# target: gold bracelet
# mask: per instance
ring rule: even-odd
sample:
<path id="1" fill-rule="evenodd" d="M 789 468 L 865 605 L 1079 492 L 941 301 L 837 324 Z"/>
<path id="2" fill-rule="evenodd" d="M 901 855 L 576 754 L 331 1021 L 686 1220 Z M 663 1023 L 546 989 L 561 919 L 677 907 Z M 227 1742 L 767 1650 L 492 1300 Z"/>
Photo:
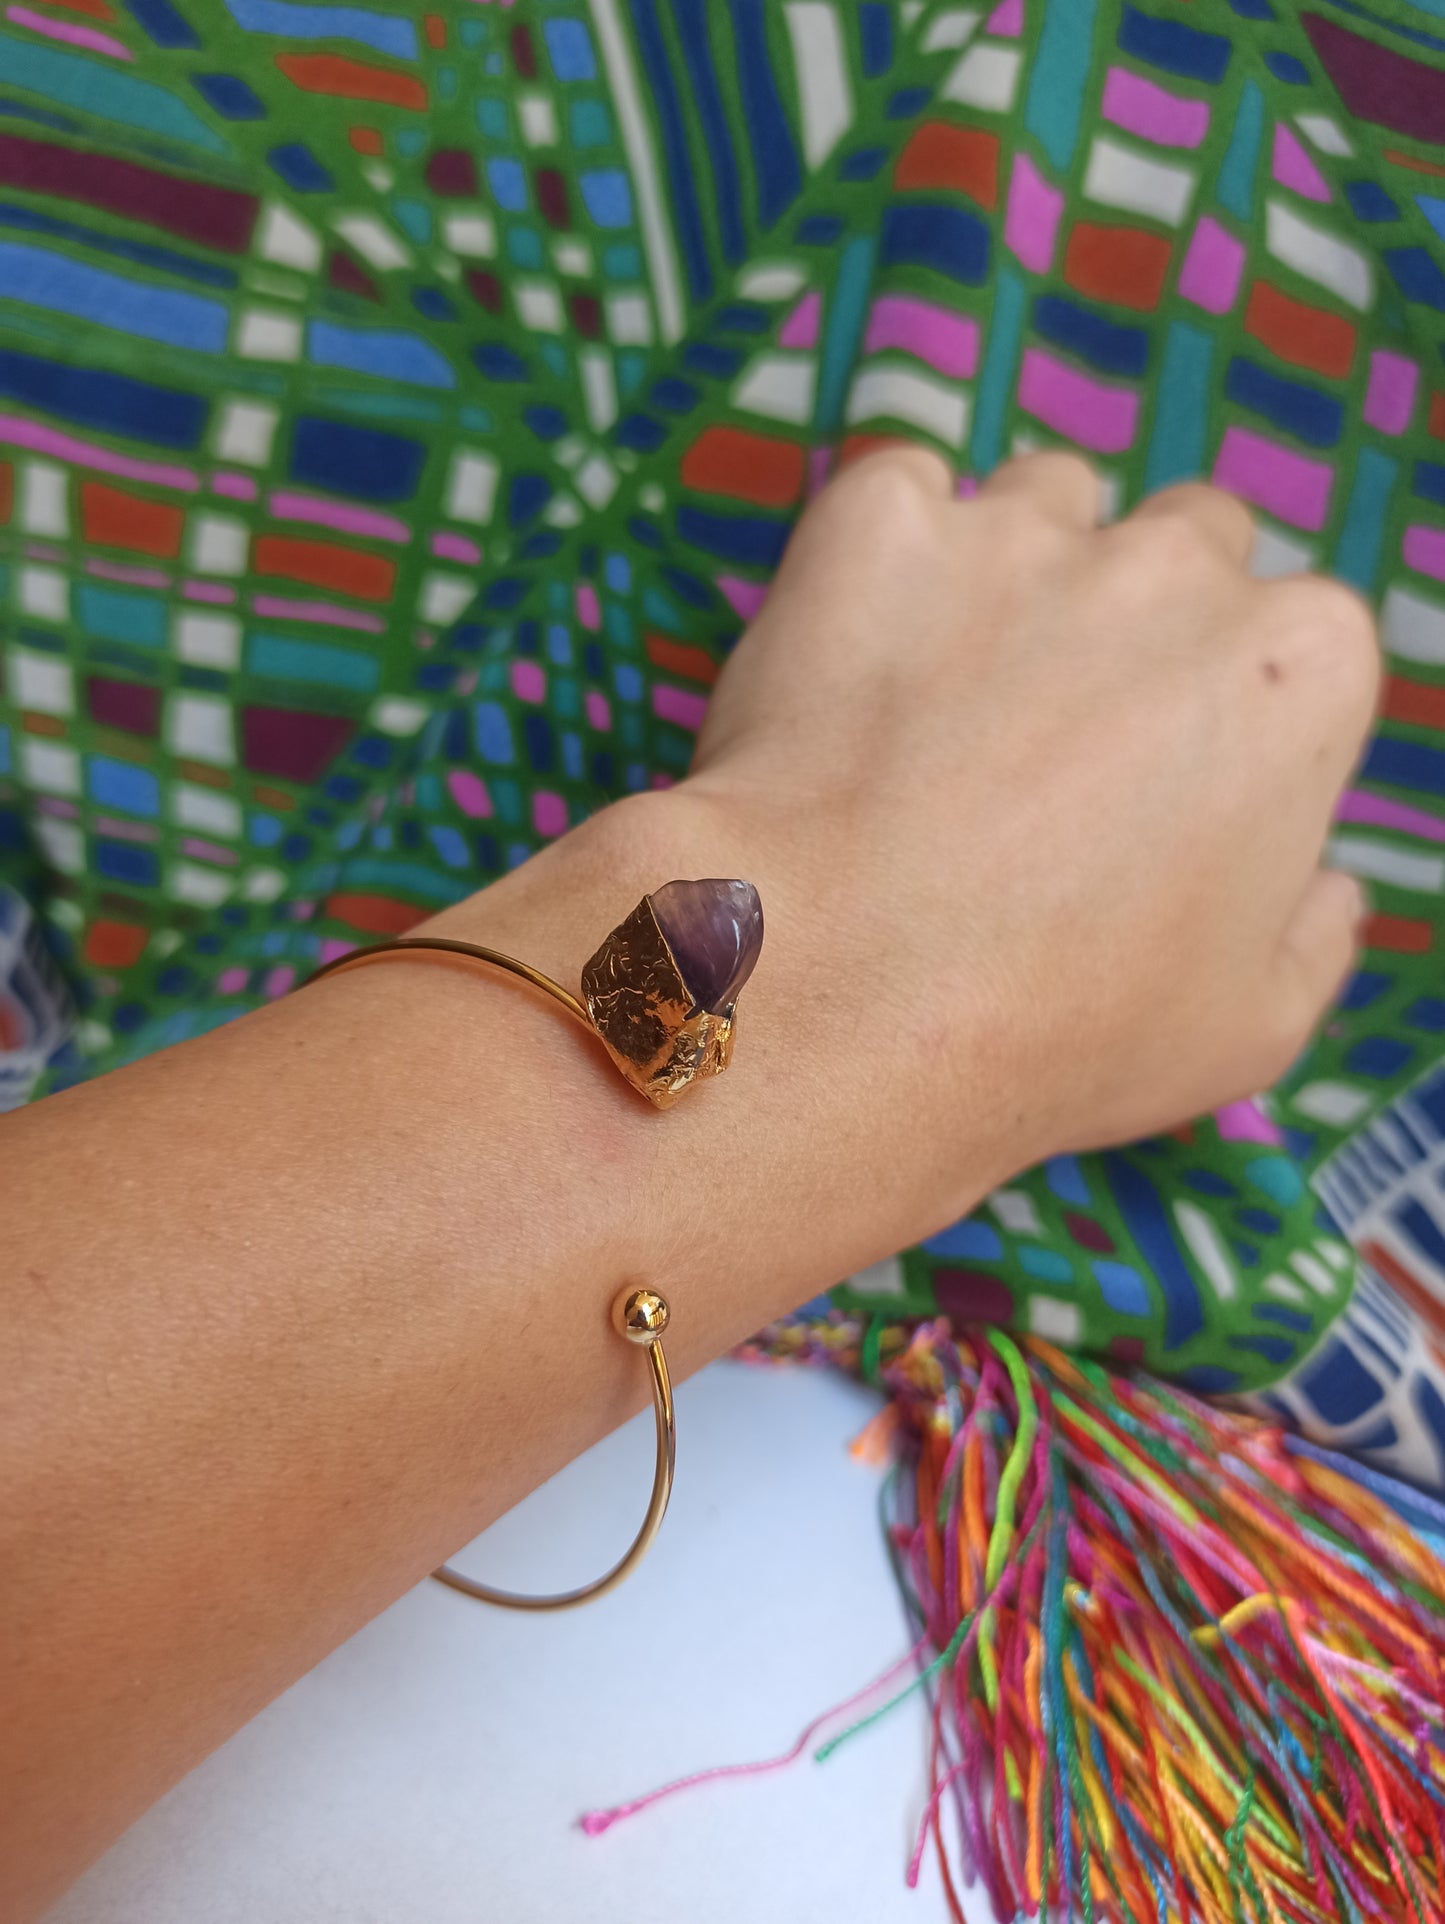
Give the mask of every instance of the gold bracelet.
<path id="1" fill-rule="evenodd" d="M 600 1040 L 624 1077 L 657 1108 L 671 1107 L 693 1083 L 726 1070 L 733 1053 L 736 999 L 758 960 L 764 928 L 757 889 L 741 880 L 673 881 L 647 896 L 603 942 L 582 970 L 581 999 L 531 965 L 487 947 L 441 937 L 401 937 L 341 956 L 313 972 L 306 983 L 387 957 L 437 953 L 465 958 L 505 971 L 547 994 Z M 671 1385 L 661 1339 L 671 1314 L 665 1298 L 652 1288 L 628 1286 L 613 1304 L 612 1320 L 620 1336 L 647 1349 L 656 1431 L 656 1465 L 651 1497 L 641 1528 L 621 1559 L 599 1579 L 563 1594 L 531 1596 L 495 1589 L 444 1565 L 432 1573 L 437 1580 L 477 1600 L 513 1609 L 543 1611 L 569 1608 L 605 1594 L 622 1582 L 645 1556 L 661 1526 L 671 1494 L 675 1457 L 675 1423 Z"/>

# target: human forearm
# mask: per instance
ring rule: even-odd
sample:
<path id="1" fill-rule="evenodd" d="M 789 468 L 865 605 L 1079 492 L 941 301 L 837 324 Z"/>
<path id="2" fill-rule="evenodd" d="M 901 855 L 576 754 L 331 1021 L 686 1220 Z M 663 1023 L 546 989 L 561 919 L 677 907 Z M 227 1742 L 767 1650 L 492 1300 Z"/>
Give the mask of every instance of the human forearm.
<path id="1" fill-rule="evenodd" d="M 3 1143 L 10 1272 L 5 1343 L 20 1387 L 0 1433 L 3 1693 L 6 1915 L 75 1870 L 218 1741 L 457 1546 L 639 1405 L 644 1375 L 606 1329 L 611 1296 L 632 1276 L 663 1284 L 675 1306 L 669 1353 L 682 1374 L 889 1245 L 869 1246 L 868 1211 L 829 1208 L 827 1128 L 800 1135 L 796 1110 L 816 1084 L 819 1015 L 844 1003 L 785 857 L 762 846 L 751 863 L 727 814 L 682 794 L 625 805 L 428 927 L 519 953 L 565 981 L 641 893 L 676 874 L 754 873 L 772 920 L 762 962 L 742 1006 L 735 1070 L 671 1112 L 655 1113 L 619 1080 L 595 1042 L 529 991 L 468 967 L 409 959 L 334 978 L 238 1024 L 11 1119 Z M 975 1193 L 1000 1172 L 981 1154 Z"/>

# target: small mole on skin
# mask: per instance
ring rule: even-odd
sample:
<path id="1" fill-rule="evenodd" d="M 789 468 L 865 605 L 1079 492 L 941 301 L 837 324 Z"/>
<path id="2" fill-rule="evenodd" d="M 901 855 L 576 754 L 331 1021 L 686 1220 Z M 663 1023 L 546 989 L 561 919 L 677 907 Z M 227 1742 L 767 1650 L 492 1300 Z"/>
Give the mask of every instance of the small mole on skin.
<path id="1" fill-rule="evenodd" d="M 1283 678 L 1283 672 L 1280 666 L 1276 661 L 1267 659 L 1263 665 L 1266 679 L 1273 683 L 1277 683 Z"/>

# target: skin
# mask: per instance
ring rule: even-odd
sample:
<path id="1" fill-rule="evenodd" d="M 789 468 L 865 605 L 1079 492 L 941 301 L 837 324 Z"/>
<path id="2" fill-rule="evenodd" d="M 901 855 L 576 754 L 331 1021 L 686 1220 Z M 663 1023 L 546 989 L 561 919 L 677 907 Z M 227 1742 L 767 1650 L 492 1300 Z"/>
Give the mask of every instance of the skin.
<path id="1" fill-rule="evenodd" d="M 686 782 L 609 808 L 494 886 L 424 926 L 520 954 L 565 982 L 642 893 L 676 876 L 745 875 L 760 887 L 768 929 L 729 1074 L 660 1115 L 628 1090 L 587 1035 L 526 989 L 467 967 L 407 960 L 341 975 L 214 1033 L 3 1121 L 0 1184 L 9 1259 L 0 1315 L 7 1378 L 0 1433 L 0 1916 L 30 1919 L 182 1774 L 355 1629 L 642 1402 L 646 1374 L 606 1323 L 624 1281 L 655 1280 L 672 1299 L 671 1361 L 682 1375 L 842 1276 L 953 1221 L 1005 1178 L 1045 1155 L 1129 1139 L 1269 1084 L 1296 1055 L 1350 965 L 1363 905 L 1356 883 L 1319 867 L 1330 814 L 1371 720 L 1379 666 L 1368 612 L 1346 589 L 1315 579 L 1249 580 L 1250 517 L 1220 492 L 1183 486 L 1099 531 L 1095 478 L 1074 456 L 1040 454 L 1007 465 L 967 504 L 931 454 L 874 453 L 830 486 L 804 517 L 769 600 L 722 675 Z"/>

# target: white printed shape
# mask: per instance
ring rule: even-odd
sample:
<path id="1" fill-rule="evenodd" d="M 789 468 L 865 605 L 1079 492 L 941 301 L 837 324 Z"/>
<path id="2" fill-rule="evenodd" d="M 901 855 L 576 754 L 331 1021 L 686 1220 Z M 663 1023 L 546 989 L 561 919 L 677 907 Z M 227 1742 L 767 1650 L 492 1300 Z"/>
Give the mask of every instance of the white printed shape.
<path id="1" fill-rule="evenodd" d="M 989 43 L 976 45 L 965 54 L 941 89 L 945 98 L 984 112 L 1003 113 L 1012 109 L 1021 69 L 1022 54 L 1019 48 Z"/>
<path id="2" fill-rule="evenodd" d="M 445 214 L 442 224 L 444 242 L 454 253 L 467 258 L 491 258 L 496 252 L 495 224 L 489 215 L 478 211 L 457 211 Z"/>
<path id="3" fill-rule="evenodd" d="M 517 101 L 522 138 L 527 145 L 533 147 L 550 147 L 558 142 L 558 129 L 553 101 L 549 95 L 537 93 L 522 93 Z"/>
<path id="4" fill-rule="evenodd" d="M 184 609 L 176 614 L 173 631 L 175 652 L 180 660 L 194 665 L 221 670 L 234 670 L 240 663 L 241 629 L 239 621 L 232 616 Z"/>
<path id="5" fill-rule="evenodd" d="M 21 465 L 18 520 L 22 530 L 34 535 L 64 538 L 69 532 L 68 494 L 68 471 L 59 464 L 31 459 Z"/>
<path id="6" fill-rule="evenodd" d="M 79 795 L 81 786 L 79 751 L 67 744 L 26 735 L 22 738 L 20 746 L 20 762 L 23 780 L 31 787 L 46 793 L 68 796 Z"/>
<path id="7" fill-rule="evenodd" d="M 850 1279 L 851 1288 L 870 1296 L 903 1296 L 906 1288 L 902 1261 L 895 1255 L 883 1259 L 852 1275 Z"/>
<path id="8" fill-rule="evenodd" d="M 289 313 L 270 309 L 251 308 L 242 311 L 239 319 L 235 344 L 237 353 L 245 358 L 281 362 L 291 362 L 300 359 L 302 343 L 302 326 L 299 318 Z"/>
<path id="9" fill-rule="evenodd" d="M 262 259 L 305 273 L 315 272 L 322 260 L 322 242 L 318 232 L 282 203 L 270 203 L 263 214 L 257 236 L 257 249 Z"/>
<path id="10" fill-rule="evenodd" d="M 651 313 L 646 297 L 636 293 L 618 293 L 609 296 L 606 301 L 607 326 L 610 338 L 616 345 L 648 345 L 652 339 Z"/>
<path id="11" fill-rule="evenodd" d="M 745 412 L 800 425 L 810 422 L 814 410 L 817 374 L 815 362 L 811 356 L 777 353 L 758 356 L 741 375 L 732 392 L 732 404 Z"/>
<path id="12" fill-rule="evenodd" d="M 179 860 L 169 864 L 168 879 L 170 890 L 176 898 L 205 907 L 217 906 L 231 893 L 234 883 L 233 874 L 184 860 Z"/>
<path id="13" fill-rule="evenodd" d="M 1267 202 L 1266 237 L 1268 250 L 1274 258 L 1363 312 L 1373 304 L 1374 274 L 1369 258 L 1359 249 L 1340 239 L 1336 234 L 1303 217 L 1283 201 L 1273 197 Z"/>
<path id="14" fill-rule="evenodd" d="M 1295 1093 L 1291 1105 L 1303 1115 L 1322 1124 L 1338 1127 L 1353 1124 L 1370 1108 L 1373 1099 L 1370 1090 L 1339 1081 L 1321 1080 L 1309 1084 Z"/>
<path id="15" fill-rule="evenodd" d="M 190 565 L 201 573 L 239 577 L 246 570 L 249 548 L 249 531 L 247 525 L 237 517 L 206 512 L 193 514 L 189 526 Z"/>
<path id="16" fill-rule="evenodd" d="M 420 610 L 423 620 L 445 626 L 457 619 L 476 597 L 476 584 L 471 578 L 453 575 L 439 571 L 432 571 L 424 577 L 420 601 Z"/>
<path id="17" fill-rule="evenodd" d="M 407 737 L 415 734 L 422 728 L 430 711 L 425 704 L 403 696 L 388 696 L 377 699 L 369 713 L 371 721 L 382 732 L 398 737 Z"/>
<path id="18" fill-rule="evenodd" d="M 560 528 L 568 528 L 578 525 L 583 518 L 581 507 L 573 496 L 559 491 L 548 504 L 543 515 L 543 520 L 549 525 Z"/>
<path id="19" fill-rule="evenodd" d="M 446 512 L 451 519 L 484 525 L 492 516 L 499 471 L 498 463 L 490 454 L 460 449 L 454 454 L 447 485 Z"/>
<path id="20" fill-rule="evenodd" d="M 1261 521 L 1256 524 L 1253 545 L 1248 565 L 1250 574 L 1258 578 L 1277 578 L 1310 571 L 1315 565 L 1314 550 L 1306 544 L 1285 535 L 1271 525 Z"/>
<path id="21" fill-rule="evenodd" d="M 188 693 L 172 694 L 166 706 L 165 735 L 167 746 L 178 755 L 213 764 L 228 765 L 234 760 L 232 711 L 229 703 L 217 698 Z"/>
<path id="22" fill-rule="evenodd" d="M 1048 1341 L 1067 1348 L 1077 1347 L 1082 1331 L 1082 1318 L 1078 1304 L 1044 1296 L 1033 1296 L 1029 1303 L 1029 1326 L 1032 1333 Z"/>
<path id="23" fill-rule="evenodd" d="M 388 227 L 373 215 L 364 213 L 350 213 L 337 216 L 332 223 L 334 230 L 372 266 L 384 271 L 405 267 L 411 260 L 410 251 Z"/>
<path id="24" fill-rule="evenodd" d="M 934 52 L 965 47 L 977 29 L 981 16 L 979 10 L 971 7 L 942 9 L 930 22 L 922 38 L 922 52 Z"/>
<path id="25" fill-rule="evenodd" d="M 1218 1301 L 1232 1301 L 1238 1296 L 1238 1279 L 1233 1262 L 1217 1230 L 1208 1215 L 1194 1203 L 1182 1200 L 1174 1205 L 1174 1214 L 1187 1246 L 1212 1286 Z"/>
<path id="26" fill-rule="evenodd" d="M 583 278 L 592 275 L 594 268 L 594 259 L 591 247 L 586 241 L 573 237 L 558 237 L 553 243 L 553 261 L 558 273 L 569 278 Z"/>
<path id="27" fill-rule="evenodd" d="M 805 159 L 810 168 L 816 168 L 828 157 L 850 124 L 854 108 L 839 19 L 831 0 L 791 0 L 784 11 L 793 53 L 801 116 Z"/>
<path id="28" fill-rule="evenodd" d="M 84 834 L 76 823 L 42 816 L 33 821 L 32 831 L 47 861 L 58 871 L 68 874 L 80 874 L 86 866 Z"/>
<path id="29" fill-rule="evenodd" d="M 595 509 L 605 506 L 615 491 L 617 484 L 616 472 L 610 463 L 601 454 L 594 454 L 584 462 L 575 475 L 576 485 L 586 501 Z"/>
<path id="30" fill-rule="evenodd" d="M 788 299 L 800 292 L 807 282 L 807 275 L 799 265 L 785 261 L 756 263 L 743 269 L 738 276 L 737 291 L 740 296 L 750 300 L 774 302 Z"/>
<path id="31" fill-rule="evenodd" d="M 220 459 L 242 465 L 262 467 L 269 461 L 278 418 L 278 409 L 269 403 L 234 400 L 223 404 L 220 410 L 215 439 L 215 452 Z"/>
<path id="32" fill-rule="evenodd" d="M 1150 217 L 1177 228 L 1186 215 L 1196 182 L 1193 168 L 1151 157 L 1108 136 L 1098 135 L 1092 142 L 1084 182 L 1084 196 L 1101 204 Z"/>
<path id="33" fill-rule="evenodd" d="M 1403 848 L 1372 837 L 1353 834 L 1339 834 L 1330 839 L 1329 852 L 1332 865 L 1354 875 L 1417 893 L 1438 894 L 1445 888 L 1445 857 Z"/>
<path id="34" fill-rule="evenodd" d="M 847 406 L 847 423 L 854 426 L 886 416 L 916 426 L 952 447 L 961 447 L 968 431 L 969 397 L 964 391 L 909 366 L 876 362 L 863 368 L 853 382 Z"/>
<path id="35" fill-rule="evenodd" d="M 594 346 L 582 349 L 579 356 L 585 402 L 589 424 L 595 432 L 602 433 L 612 426 L 617 414 L 617 400 L 612 358 L 605 348 Z"/>
<path id="36" fill-rule="evenodd" d="M 1295 1280 L 1276 1272 L 1267 1277 L 1261 1287 L 1262 1293 L 1283 1301 L 1298 1305 L 1308 1304 L 1309 1299 L 1308 1292 Z"/>
<path id="37" fill-rule="evenodd" d="M 19 568 L 17 579 L 17 599 L 21 613 L 51 622 L 65 622 L 69 615 L 68 577 L 61 570 L 51 567 L 30 565 Z"/>
<path id="38" fill-rule="evenodd" d="M 192 783 L 178 782 L 172 788 L 170 797 L 172 817 L 179 826 L 228 839 L 238 838 L 242 830 L 242 814 L 240 806 L 233 796 Z"/>
<path id="39" fill-rule="evenodd" d="M 551 282 L 520 281 L 513 284 L 513 296 L 519 319 L 531 331 L 556 334 L 564 330 L 564 314 L 559 291 Z"/>
<path id="40" fill-rule="evenodd" d="M 1295 116 L 1298 126 L 1318 151 L 1334 156 L 1349 157 L 1355 152 L 1347 135 L 1337 122 L 1325 114 L 1314 112 L 1303 112 Z"/>
<path id="41" fill-rule="evenodd" d="M 1396 586 L 1387 591 L 1381 613 L 1381 631 L 1388 653 L 1412 662 L 1433 666 L 1445 665 L 1445 606 L 1407 588 Z"/>
<path id="42" fill-rule="evenodd" d="M 244 899 L 255 902 L 268 902 L 276 900 L 287 885 L 284 871 L 268 867 L 258 867 L 247 871 L 241 883 L 240 892 Z"/>
<path id="43" fill-rule="evenodd" d="M 9 655 L 10 692 L 20 709 L 57 716 L 68 716 L 74 711 L 73 671 L 69 663 L 58 656 L 13 647 Z"/>
<path id="44" fill-rule="evenodd" d="M 988 1198 L 989 1205 L 999 1223 L 1011 1232 L 1042 1239 L 1044 1231 L 1033 1200 L 1025 1190 L 1004 1188 L 995 1191 Z"/>
<path id="45" fill-rule="evenodd" d="M 670 345 L 684 333 L 685 315 L 672 228 L 665 200 L 663 178 L 654 148 L 651 123 L 643 102 L 643 92 L 621 0 L 589 0 L 592 17 L 638 203 L 638 213 L 662 339 Z"/>

